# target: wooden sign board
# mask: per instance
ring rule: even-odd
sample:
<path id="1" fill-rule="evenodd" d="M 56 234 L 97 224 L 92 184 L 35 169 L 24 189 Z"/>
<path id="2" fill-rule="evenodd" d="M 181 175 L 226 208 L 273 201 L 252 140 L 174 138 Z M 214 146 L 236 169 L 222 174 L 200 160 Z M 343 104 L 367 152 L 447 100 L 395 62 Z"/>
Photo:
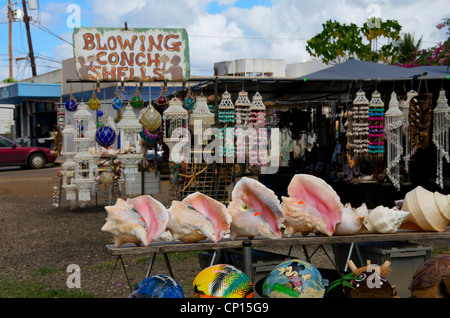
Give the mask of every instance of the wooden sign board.
<path id="1" fill-rule="evenodd" d="M 73 36 L 75 64 L 78 76 L 81 80 L 104 81 L 181 81 L 188 80 L 190 76 L 189 47 L 187 31 L 183 29 L 139 28 L 127 29 L 109 28 L 81 27 L 74 29 Z"/>

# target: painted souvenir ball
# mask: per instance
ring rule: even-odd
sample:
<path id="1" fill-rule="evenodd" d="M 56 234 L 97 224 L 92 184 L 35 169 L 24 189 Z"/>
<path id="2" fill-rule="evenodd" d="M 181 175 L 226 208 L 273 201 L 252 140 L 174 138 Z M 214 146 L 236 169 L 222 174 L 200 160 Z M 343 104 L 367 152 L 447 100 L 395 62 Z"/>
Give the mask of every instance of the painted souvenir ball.
<path id="1" fill-rule="evenodd" d="M 98 98 L 92 97 L 88 102 L 88 107 L 92 110 L 97 110 L 100 106 L 100 102 Z"/>
<path id="2" fill-rule="evenodd" d="M 142 98 L 140 97 L 142 96 L 136 95 L 135 96 L 134 95 L 130 101 L 130 105 L 135 108 L 138 108 L 142 107 L 144 103 Z"/>
<path id="3" fill-rule="evenodd" d="M 115 110 L 117 110 L 121 108 L 122 108 L 123 104 L 122 100 L 119 98 L 117 97 L 113 99 L 112 105 Z"/>
<path id="4" fill-rule="evenodd" d="M 116 137 L 116 133 L 115 132 L 111 127 L 107 126 L 102 126 L 97 129 L 96 134 L 96 139 L 97 143 L 103 147 L 107 148 L 112 145 L 115 141 Z"/>
<path id="5" fill-rule="evenodd" d="M 195 100 L 193 98 L 189 97 L 185 99 L 184 98 L 183 104 L 184 108 L 188 110 L 192 110 L 195 104 Z"/>
<path id="6" fill-rule="evenodd" d="M 67 111 L 76 111 L 78 105 L 75 100 L 71 99 L 70 98 L 67 102 L 66 100 L 65 107 Z"/>
<path id="7" fill-rule="evenodd" d="M 263 296 L 270 298 L 323 298 L 325 290 L 323 279 L 319 271 L 311 264 L 298 259 L 294 259 L 282 263 L 272 270 L 268 277 L 265 280 L 263 286 Z"/>
<path id="8" fill-rule="evenodd" d="M 232 265 L 224 264 L 217 264 L 203 269 L 195 278 L 193 282 L 194 292 L 194 298 L 253 298 L 253 286 L 251 281 L 246 274 Z"/>
<path id="9" fill-rule="evenodd" d="M 137 285 L 135 289 L 127 298 L 184 298 L 184 294 L 181 285 L 177 281 L 172 278 L 162 274 L 158 274 L 144 279 L 141 283 Z"/>

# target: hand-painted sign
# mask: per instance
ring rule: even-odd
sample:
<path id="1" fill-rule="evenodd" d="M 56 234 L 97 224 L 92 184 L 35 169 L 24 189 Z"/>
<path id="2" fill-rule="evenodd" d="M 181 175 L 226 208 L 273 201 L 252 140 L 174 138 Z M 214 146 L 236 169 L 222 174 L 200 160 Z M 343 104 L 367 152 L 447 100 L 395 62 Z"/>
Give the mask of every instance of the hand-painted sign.
<path id="1" fill-rule="evenodd" d="M 161 81 L 165 80 L 172 81 L 181 81 L 189 79 L 190 73 L 188 35 L 185 29 L 134 28 L 130 29 L 81 27 L 74 29 L 73 36 L 75 65 L 80 80 L 105 81 Z"/>

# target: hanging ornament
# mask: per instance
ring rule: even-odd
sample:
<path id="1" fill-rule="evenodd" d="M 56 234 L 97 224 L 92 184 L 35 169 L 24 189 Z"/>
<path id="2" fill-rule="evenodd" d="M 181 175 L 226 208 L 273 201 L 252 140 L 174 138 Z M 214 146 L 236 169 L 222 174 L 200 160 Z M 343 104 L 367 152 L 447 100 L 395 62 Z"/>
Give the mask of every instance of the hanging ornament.
<path id="1" fill-rule="evenodd" d="M 195 105 L 190 116 L 190 122 L 194 127 L 194 129 L 202 129 L 199 133 L 203 134 L 205 130 L 211 127 L 215 122 L 214 114 L 210 112 L 207 102 L 207 98 L 202 95 L 196 98 Z M 200 127 L 196 127 L 195 122 L 200 123 Z M 196 131 L 193 132 L 196 133 Z M 206 142 L 206 140 L 203 141 Z"/>
<path id="2" fill-rule="evenodd" d="M 159 132 L 157 133 L 151 133 L 146 129 L 143 127 L 141 132 L 140 133 L 141 138 L 145 140 L 147 143 L 154 144 L 159 143 L 161 139 Z"/>
<path id="3" fill-rule="evenodd" d="M 137 85 L 136 84 L 136 89 L 134 94 L 130 101 L 130 105 L 134 108 L 140 108 L 142 107 L 144 103 L 142 98 L 139 92 Z"/>
<path id="4" fill-rule="evenodd" d="M 163 85 L 161 85 L 161 91 L 160 95 L 157 100 L 157 105 L 160 109 L 164 110 L 167 106 L 168 105 L 168 101 L 166 97 L 165 95 L 164 97 L 164 92 Z"/>
<path id="5" fill-rule="evenodd" d="M 191 90 L 189 86 L 187 95 L 183 101 L 183 107 L 189 111 L 191 111 L 193 108 L 195 104 L 195 100 Z"/>
<path id="6" fill-rule="evenodd" d="M 171 151 L 173 146 L 177 143 L 182 142 L 187 142 L 187 129 L 189 118 L 189 114 L 187 110 L 182 107 L 182 102 L 178 98 L 174 98 L 169 102 L 169 106 L 163 113 L 163 140 Z M 179 135 L 183 135 L 181 139 Z"/>
<path id="7" fill-rule="evenodd" d="M 360 90 L 356 95 L 353 105 L 351 115 L 351 129 L 349 129 L 349 134 L 352 140 L 349 145 L 353 152 L 356 158 L 369 152 L 369 124 L 368 120 L 369 116 L 369 101 L 366 96 L 364 91 Z"/>
<path id="8" fill-rule="evenodd" d="M 117 86 L 116 88 L 115 97 L 112 102 L 112 105 L 115 110 L 118 110 L 122 108 L 123 104 L 123 102 L 119 95 Z"/>
<path id="9" fill-rule="evenodd" d="M 447 162 L 450 162 L 449 147 L 449 135 L 450 113 L 450 108 L 447 102 L 448 101 L 445 95 L 445 91 L 441 88 L 437 101 L 437 105 L 433 111 L 433 129 L 432 138 L 433 142 L 436 146 L 437 150 L 437 173 L 436 182 L 442 189 L 444 185 L 443 182 L 443 158 L 445 158 Z"/>
<path id="10" fill-rule="evenodd" d="M 385 115 L 385 127 L 386 139 L 387 165 L 386 174 L 398 191 L 400 189 L 400 162 L 403 151 L 402 140 L 403 114 L 399 107 L 399 102 L 396 94 L 394 91 L 391 95 L 391 99 L 389 103 L 389 108 Z"/>
<path id="11" fill-rule="evenodd" d="M 253 128 L 250 143 L 250 156 L 249 161 L 251 165 L 257 165 L 255 166 L 265 165 L 267 162 L 267 134 L 265 129 L 266 119 L 266 107 L 259 92 L 256 92 L 252 99 L 252 103 L 250 107 L 250 124 Z"/>
<path id="12" fill-rule="evenodd" d="M 378 157 L 385 152 L 384 141 L 384 104 L 378 91 L 374 91 L 369 105 L 369 143 L 369 153 L 374 154 Z"/>
<path id="13" fill-rule="evenodd" d="M 408 173 L 409 167 L 409 163 L 411 156 L 410 142 L 409 123 L 409 115 L 410 103 L 412 98 L 418 95 L 417 91 L 411 90 L 407 93 L 407 98 L 405 102 L 401 105 L 401 107 L 403 114 L 403 129 L 402 127 L 404 138 L 404 145 L 405 143 L 404 152 L 405 169 Z"/>
<path id="14" fill-rule="evenodd" d="M 237 138 L 236 145 L 236 150 L 237 162 L 245 162 L 248 151 L 248 147 L 246 145 L 244 128 L 246 128 L 250 121 L 249 114 L 251 103 L 248 97 L 248 93 L 243 90 L 239 93 L 238 98 L 235 103 L 236 127 L 235 133 Z"/>
<path id="15" fill-rule="evenodd" d="M 104 114 L 102 110 L 98 109 L 97 112 L 97 116 L 102 117 Z"/>
<path id="16" fill-rule="evenodd" d="M 226 90 L 222 95 L 222 97 L 218 108 L 218 136 L 217 136 L 219 145 L 224 145 L 219 147 L 218 146 L 219 156 L 222 157 L 234 157 L 235 155 L 234 133 L 235 113 L 235 107 L 233 102 L 231 98 L 231 94 Z"/>
<path id="17" fill-rule="evenodd" d="M 139 122 L 147 131 L 152 132 L 156 131 L 160 128 L 162 120 L 160 114 L 150 103 L 146 108 L 141 111 L 139 119 Z"/>
<path id="18" fill-rule="evenodd" d="M 97 98 L 95 93 L 95 89 L 93 89 L 93 93 L 89 101 L 88 102 L 88 107 L 92 110 L 97 110 L 100 106 L 100 102 L 98 98 Z"/>
<path id="19" fill-rule="evenodd" d="M 75 98 L 73 97 L 72 92 L 72 86 L 70 89 L 70 95 L 69 100 L 66 101 L 65 106 L 66 110 L 69 111 L 76 111 L 78 105 Z"/>
<path id="20" fill-rule="evenodd" d="M 97 129 L 95 138 L 97 143 L 101 146 L 105 148 L 107 148 L 111 146 L 115 142 L 116 138 L 116 132 L 110 126 L 106 126 L 102 125 Z"/>

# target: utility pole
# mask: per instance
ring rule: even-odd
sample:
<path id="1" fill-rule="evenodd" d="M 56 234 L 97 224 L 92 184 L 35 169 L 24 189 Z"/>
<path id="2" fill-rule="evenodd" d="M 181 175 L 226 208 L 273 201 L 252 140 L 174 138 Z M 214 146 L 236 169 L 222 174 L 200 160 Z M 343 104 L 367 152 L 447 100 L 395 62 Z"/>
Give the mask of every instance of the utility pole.
<path id="1" fill-rule="evenodd" d="M 12 65 L 13 61 L 12 48 L 12 5 L 11 0 L 8 0 L 8 13 L 9 33 L 9 78 L 13 78 L 13 69 Z"/>
<path id="2" fill-rule="evenodd" d="M 23 18 L 26 28 L 28 42 L 29 52 L 30 64 L 31 62 L 32 75 L 35 76 L 37 75 L 36 70 L 35 59 L 32 45 L 29 22 L 30 18 L 27 13 L 27 11 L 26 0 L 22 0 L 23 7 L 23 11 L 24 15 Z"/>

